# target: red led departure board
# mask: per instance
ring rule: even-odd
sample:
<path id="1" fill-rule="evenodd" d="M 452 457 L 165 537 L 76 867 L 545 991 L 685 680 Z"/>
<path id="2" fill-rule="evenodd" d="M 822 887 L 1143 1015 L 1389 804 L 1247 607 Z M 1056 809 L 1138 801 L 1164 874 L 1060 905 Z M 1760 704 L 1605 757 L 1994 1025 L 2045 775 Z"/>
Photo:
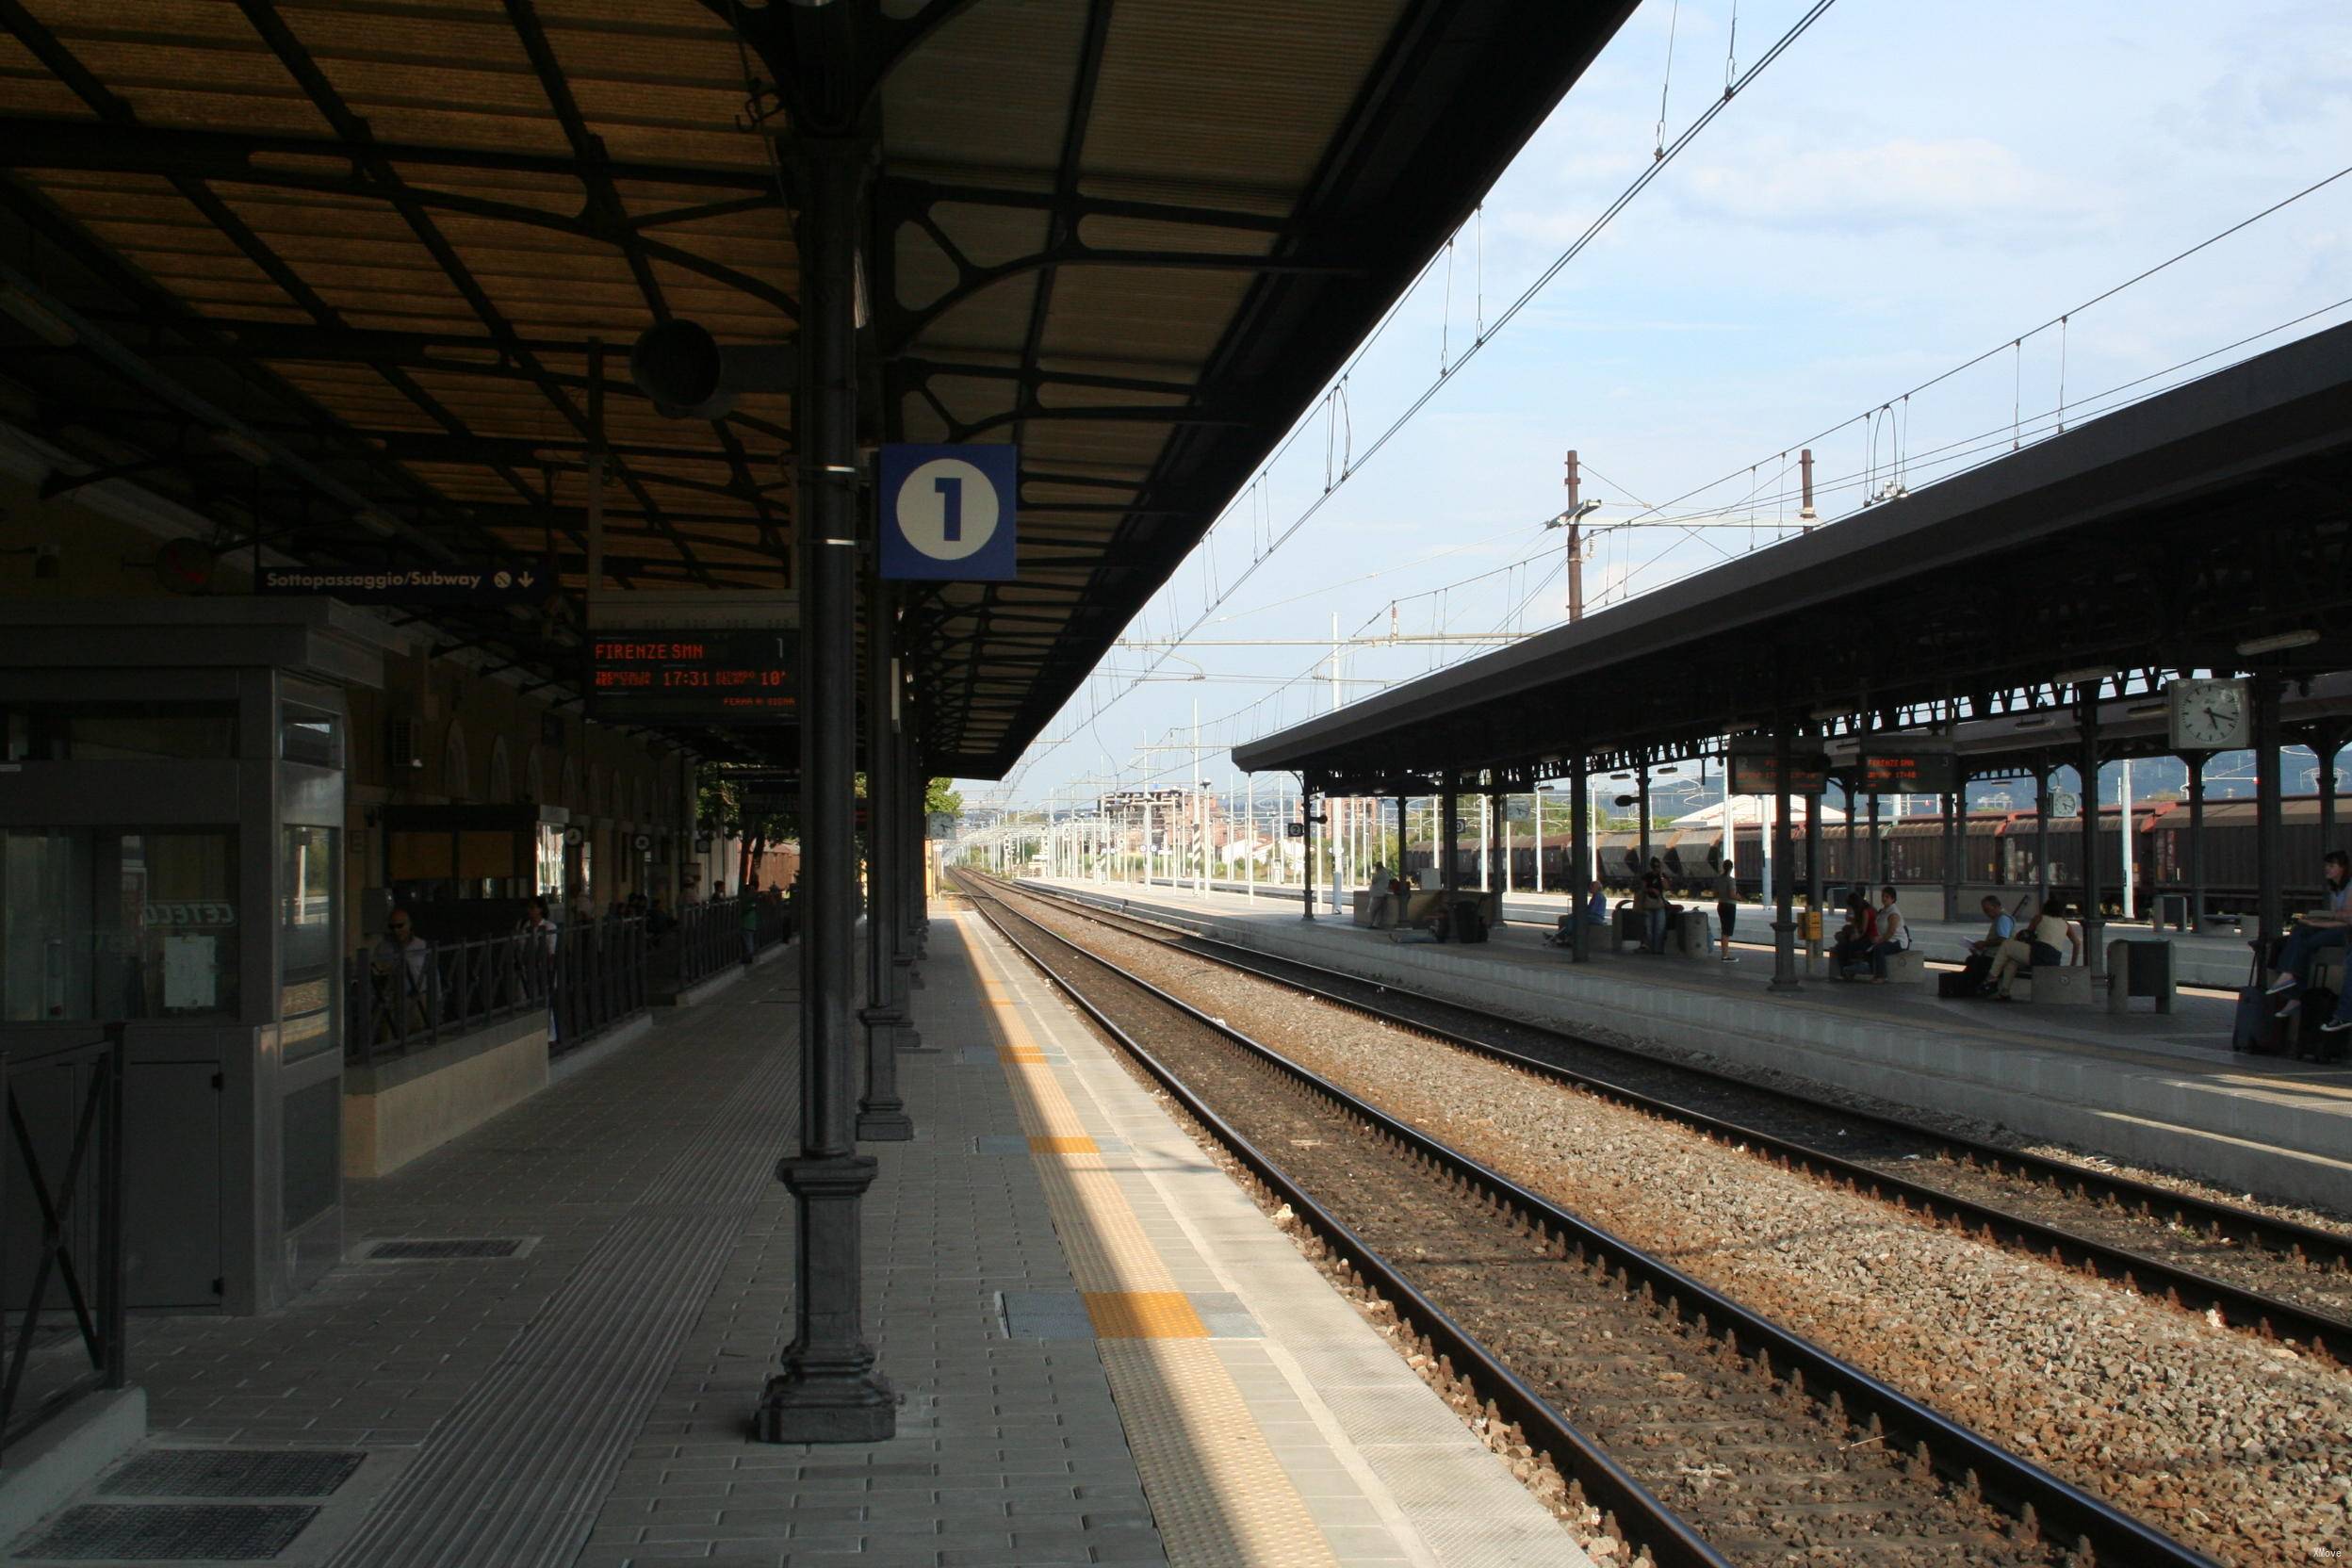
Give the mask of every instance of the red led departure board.
<path id="1" fill-rule="evenodd" d="M 632 630 L 596 633 L 588 640 L 585 683 L 591 710 L 597 718 L 613 722 L 727 726 L 792 723 L 796 717 L 797 690 L 792 666 L 796 636 L 791 632 L 739 630 L 687 632 Z"/>
<path id="2" fill-rule="evenodd" d="M 1734 750 L 1730 754 L 1728 792 L 1734 795 L 1771 795 L 1778 793 L 1777 756 L 1771 750 Z M 1790 758 L 1789 791 L 1792 795 L 1814 795 L 1823 792 L 1829 772 L 1829 758 L 1817 751 L 1795 751 Z"/>
<path id="3" fill-rule="evenodd" d="M 1872 751 L 1862 754 L 1858 788 L 1866 793 L 1941 793 L 1957 790 L 1958 770 L 1955 754 L 1950 749 L 1923 749 L 1900 751 Z"/>

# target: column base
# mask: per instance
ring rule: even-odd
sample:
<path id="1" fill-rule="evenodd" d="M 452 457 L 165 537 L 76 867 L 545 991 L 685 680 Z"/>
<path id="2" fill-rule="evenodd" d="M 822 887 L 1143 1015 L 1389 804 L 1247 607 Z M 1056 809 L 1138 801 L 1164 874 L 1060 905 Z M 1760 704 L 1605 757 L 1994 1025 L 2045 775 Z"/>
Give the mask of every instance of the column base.
<path id="1" fill-rule="evenodd" d="M 782 1371 L 768 1380 L 753 1423 L 757 1440 L 776 1443 L 872 1443 L 894 1437 L 898 1397 L 890 1382 L 874 1369 L 875 1354 L 860 1334 L 858 1200 L 874 1181 L 879 1164 L 873 1156 L 845 1154 L 826 1157 L 787 1156 L 776 1162 L 776 1175 L 799 1201 L 800 1337 L 785 1352 Z M 839 1335 L 823 1343 L 810 1342 L 818 1331 Z"/>
<path id="2" fill-rule="evenodd" d="M 898 1396 L 889 1381 L 879 1374 L 870 1371 L 845 1377 L 823 1377 L 785 1372 L 769 1379 L 755 1416 L 754 1436 L 760 1442 L 825 1444 L 878 1443 L 894 1438 Z"/>
<path id="3" fill-rule="evenodd" d="M 900 1100 L 885 1101 L 861 1101 L 855 1124 L 856 1136 L 859 1142 L 908 1141 L 914 1136 L 914 1125 Z"/>

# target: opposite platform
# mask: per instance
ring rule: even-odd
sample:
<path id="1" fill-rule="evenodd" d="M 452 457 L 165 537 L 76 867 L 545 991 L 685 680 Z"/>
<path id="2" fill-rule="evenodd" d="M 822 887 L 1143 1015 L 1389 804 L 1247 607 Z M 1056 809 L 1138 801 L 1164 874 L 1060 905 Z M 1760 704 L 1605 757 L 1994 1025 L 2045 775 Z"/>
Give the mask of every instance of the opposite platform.
<path id="1" fill-rule="evenodd" d="M 1770 959 L 1737 964 L 1597 951 L 1587 964 L 1542 942 L 1538 927 L 1502 926 L 1481 946 L 1393 941 L 1392 934 L 1325 918 L 1301 920 L 1297 901 L 1073 882 L 1037 884 L 1100 904 L 1151 914 L 1243 945 L 1523 1017 L 1712 1055 L 1740 1067 L 1783 1071 L 1898 1103 L 1961 1115 L 2141 1165 L 2170 1168 L 2236 1190 L 2352 1212 L 2352 1068 L 2236 1055 L 2228 1051 L 2229 1003 L 2183 995 L 2171 1015 L 1937 999 L 1929 988 L 1811 981 L 1792 994 L 1768 992 Z"/>
<path id="2" fill-rule="evenodd" d="M 703 1006 L 660 1018 L 646 1038 L 384 1180 L 350 1184 L 349 1259 L 312 1292 L 270 1316 L 135 1319 L 132 1372 L 153 1400 L 150 1442 L 41 1527 L 0 1549 L 28 1566 L 137 1546 L 140 1561 L 218 1561 L 237 1543 L 294 1565 L 597 1568 L 662 1561 L 933 1568 L 1093 1563 L 1582 1564 L 1571 1539 L 1023 967 L 964 915 L 935 921 L 916 1021 L 932 1047 L 898 1058 L 917 1140 L 871 1146 L 882 1168 L 863 1212 L 868 1319 L 883 1369 L 903 1396 L 896 1439 L 864 1446 L 767 1446 L 750 1440 L 750 1415 L 792 1329 L 794 1213 L 773 1165 L 796 1140 L 798 1066 L 792 977 L 769 970 Z M 481 1243 L 438 1261 L 376 1261 L 384 1240 Z"/>

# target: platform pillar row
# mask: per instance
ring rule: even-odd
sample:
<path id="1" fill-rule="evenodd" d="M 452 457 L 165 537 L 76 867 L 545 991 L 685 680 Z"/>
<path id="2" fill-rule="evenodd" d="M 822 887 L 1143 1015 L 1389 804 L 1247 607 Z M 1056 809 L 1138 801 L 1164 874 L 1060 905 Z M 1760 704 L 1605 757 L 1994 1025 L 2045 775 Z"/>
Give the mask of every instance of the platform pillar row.
<path id="1" fill-rule="evenodd" d="M 854 801 L 858 520 L 855 308 L 859 207 L 874 164 L 872 139 L 806 135 L 792 149 L 800 174 L 799 251 L 803 263 L 795 464 L 801 522 L 803 892 L 800 1152 L 776 1167 L 797 1207 L 794 1334 L 759 1403 L 754 1430 L 767 1442 L 874 1442 L 895 1435 L 896 1396 L 862 1331 L 859 1209 L 877 1165 L 856 1152 L 856 1102 L 861 1053 L 854 1021 L 856 886 Z"/>
<path id="2" fill-rule="evenodd" d="M 865 694 L 868 811 L 867 1002 L 858 1017 L 866 1029 L 865 1091 L 858 1104 L 856 1131 L 859 1141 L 903 1141 L 912 1137 L 914 1129 L 897 1087 L 896 1055 L 907 1017 L 896 989 L 902 972 L 896 963 L 902 938 L 900 907 L 906 891 L 902 873 L 905 843 L 898 793 L 903 785 L 892 678 L 895 595 L 874 565 L 865 575 L 866 638 Z"/>
<path id="3" fill-rule="evenodd" d="M 1775 784 L 1775 810 L 1771 849 L 1775 904 L 1772 924 L 1774 935 L 1774 973 L 1768 988 L 1778 993 L 1801 989 L 1796 964 L 1792 843 L 1789 817 L 1791 808 L 1790 771 L 1793 763 L 1789 723 L 1784 722 L 1774 726 Z"/>

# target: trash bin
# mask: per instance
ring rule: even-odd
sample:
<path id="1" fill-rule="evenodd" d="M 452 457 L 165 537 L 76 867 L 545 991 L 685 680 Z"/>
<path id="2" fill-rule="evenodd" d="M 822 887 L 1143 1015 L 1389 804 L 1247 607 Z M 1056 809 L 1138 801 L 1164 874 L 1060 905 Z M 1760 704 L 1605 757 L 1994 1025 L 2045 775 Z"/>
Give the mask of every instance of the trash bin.
<path id="1" fill-rule="evenodd" d="M 2165 940 L 2116 939 L 2109 943 L 2107 956 L 2109 980 L 2108 1009 L 2112 1014 L 2128 1012 L 2130 999 L 2137 995 L 2151 998 L 2159 1014 L 2173 1012 L 2175 990 L 2173 944 Z"/>
<path id="2" fill-rule="evenodd" d="M 2154 901 L 2151 917 L 2154 927 L 2158 929 L 2168 927 L 2184 932 L 2189 929 L 2189 901 L 2186 893 L 2165 893 L 2158 896 Z"/>

